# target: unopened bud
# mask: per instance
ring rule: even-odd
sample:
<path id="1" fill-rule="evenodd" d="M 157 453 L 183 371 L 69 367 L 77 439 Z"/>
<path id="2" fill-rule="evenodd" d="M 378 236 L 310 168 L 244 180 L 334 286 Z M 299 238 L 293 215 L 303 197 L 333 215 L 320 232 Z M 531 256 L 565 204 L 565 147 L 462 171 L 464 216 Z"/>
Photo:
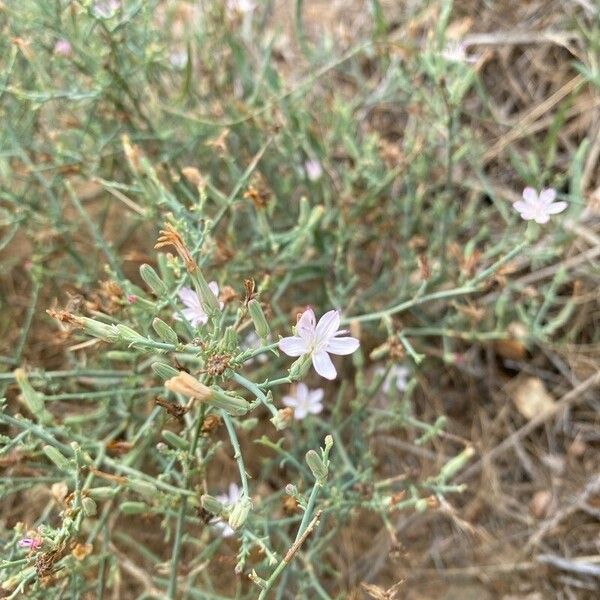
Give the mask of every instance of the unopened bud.
<path id="1" fill-rule="evenodd" d="M 97 512 L 97 507 L 95 502 L 92 498 L 88 497 L 84 497 L 82 500 L 82 509 L 85 516 L 90 517 L 95 516 Z"/>
<path id="2" fill-rule="evenodd" d="M 128 487 L 140 495 L 144 498 L 148 500 L 152 500 L 156 496 L 157 492 L 157 488 L 153 483 L 138 479 L 134 480 L 130 480 L 128 483 Z"/>
<path id="3" fill-rule="evenodd" d="M 252 507 L 252 503 L 250 499 L 242 496 L 235 504 L 231 510 L 228 521 L 229 525 L 232 529 L 236 530 L 243 526 L 246 521 Z"/>
<path id="4" fill-rule="evenodd" d="M 417 500 L 414 506 L 416 511 L 419 512 L 424 512 L 428 507 L 428 503 L 426 499 L 420 498 L 422 499 Z"/>
<path id="5" fill-rule="evenodd" d="M 305 459 L 311 471 L 317 482 L 322 484 L 326 481 L 328 473 L 328 469 L 321 458 L 316 451 L 311 449 L 306 454 Z"/>
<path id="6" fill-rule="evenodd" d="M 219 301 L 218 299 L 210 288 L 199 268 L 197 268 L 190 273 L 196 291 L 200 299 L 202 307 L 209 316 L 219 311 L 220 307 Z"/>
<path id="7" fill-rule="evenodd" d="M 270 329 L 259 301 L 255 299 L 251 299 L 247 305 L 249 313 L 254 325 L 257 334 L 261 339 L 265 339 L 269 335 Z"/>
<path id="8" fill-rule="evenodd" d="M 204 509 L 213 514 L 219 516 L 223 512 L 224 508 L 223 504 L 216 498 L 207 494 L 201 495 L 201 504 Z"/>
<path id="9" fill-rule="evenodd" d="M 87 317 L 79 317 L 78 319 L 87 334 L 93 337 L 101 339 L 110 342 L 115 342 L 120 338 L 116 327 Z"/>
<path id="10" fill-rule="evenodd" d="M 39 422 L 43 424 L 48 424 L 52 422 L 53 418 L 52 414 L 45 409 L 45 398 L 43 394 L 34 389 L 29 381 L 25 370 L 19 368 L 15 370 L 14 375 L 17 383 L 21 391 L 22 397 L 27 407 Z"/>
<path id="11" fill-rule="evenodd" d="M 176 369 L 165 363 L 159 362 L 154 362 L 151 366 L 152 369 L 157 376 L 164 380 L 167 380 L 174 377 L 178 375 L 179 371 Z"/>
<path id="12" fill-rule="evenodd" d="M 120 504 L 119 508 L 122 513 L 131 515 L 144 513 L 148 512 L 149 508 L 146 504 L 142 502 L 127 501 Z"/>
<path id="13" fill-rule="evenodd" d="M 208 399 L 207 402 L 212 405 L 223 410 L 233 416 L 241 416 L 247 413 L 250 408 L 249 402 L 237 395 L 225 392 L 219 388 L 213 387 L 211 390 L 211 395 Z"/>
<path id="14" fill-rule="evenodd" d="M 100 486 L 102 487 L 90 488 L 87 492 L 88 496 L 94 500 L 101 501 L 108 500 L 112 499 L 115 495 L 117 490 L 115 488 L 106 486 Z"/>
<path id="15" fill-rule="evenodd" d="M 178 337 L 174 330 L 166 323 L 158 317 L 153 320 L 152 324 L 153 328 L 162 341 L 172 344 L 177 345 L 179 342 Z"/>
<path id="16" fill-rule="evenodd" d="M 169 444 L 175 448 L 186 451 L 189 449 L 189 442 L 180 436 L 173 432 L 169 430 L 163 430 L 161 435 Z"/>
<path id="17" fill-rule="evenodd" d="M 167 294 L 167 287 L 155 270 L 149 264 L 142 264 L 139 270 L 140 275 L 143 280 L 148 286 L 155 296 L 161 297 Z"/>
<path id="18" fill-rule="evenodd" d="M 445 464 L 440 471 L 438 479 L 443 482 L 445 482 L 451 478 L 462 469 L 475 452 L 473 446 L 468 446 L 465 450 Z"/>
<path id="19" fill-rule="evenodd" d="M 310 368 L 311 362 L 311 357 L 309 353 L 301 356 L 291 365 L 289 372 L 289 376 L 292 381 L 301 381 L 308 372 Z"/>
<path id="20" fill-rule="evenodd" d="M 71 465 L 69 461 L 59 450 L 52 446 L 47 445 L 43 447 L 43 452 L 61 471 L 68 472 L 71 470 Z"/>
<path id="21" fill-rule="evenodd" d="M 143 343 L 147 342 L 147 338 L 146 338 L 131 328 L 127 326 L 119 323 L 116 327 L 118 333 L 119 339 L 130 344 Z"/>

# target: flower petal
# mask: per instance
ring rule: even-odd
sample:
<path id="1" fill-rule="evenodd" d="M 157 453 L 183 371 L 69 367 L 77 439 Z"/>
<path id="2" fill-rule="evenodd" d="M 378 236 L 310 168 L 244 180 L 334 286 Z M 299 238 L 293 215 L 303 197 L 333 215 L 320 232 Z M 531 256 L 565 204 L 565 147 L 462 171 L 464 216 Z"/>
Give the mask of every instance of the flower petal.
<path id="1" fill-rule="evenodd" d="M 542 204 L 549 205 L 555 200 L 556 196 L 556 191 L 552 188 L 547 188 L 540 191 L 539 199 Z"/>
<path id="2" fill-rule="evenodd" d="M 529 206 L 525 201 L 521 200 L 520 200 L 518 201 L 517 201 L 512 205 L 514 209 L 521 213 L 529 208 Z"/>
<path id="3" fill-rule="evenodd" d="M 297 399 L 300 404 L 307 404 L 309 397 L 309 388 L 303 383 L 301 382 L 296 385 L 295 394 Z"/>
<path id="4" fill-rule="evenodd" d="M 316 404 L 321 402 L 324 396 L 324 392 L 323 389 L 319 388 L 314 390 L 313 390 L 309 392 L 308 399 L 308 403 L 311 404 Z"/>
<path id="5" fill-rule="evenodd" d="M 534 188 L 530 187 L 526 187 L 523 191 L 522 195 L 525 201 L 529 204 L 534 204 L 538 202 L 538 194 L 536 190 Z"/>
<path id="6" fill-rule="evenodd" d="M 208 320 L 208 318 L 201 308 L 184 308 L 181 312 L 185 318 L 192 326 L 197 327 L 195 326 L 206 324 Z"/>
<path id="7" fill-rule="evenodd" d="M 295 408 L 294 413 L 294 418 L 297 420 L 301 420 L 303 419 L 307 416 L 308 412 L 305 406 L 300 406 Z"/>
<path id="8" fill-rule="evenodd" d="M 323 409 L 323 405 L 319 401 L 319 403 L 312 404 L 307 407 L 308 412 L 311 414 L 317 414 L 321 413 Z"/>
<path id="9" fill-rule="evenodd" d="M 548 222 L 549 220 L 549 215 L 545 212 L 539 212 L 539 213 L 535 215 L 534 220 L 539 224 L 544 224 Z"/>
<path id="10" fill-rule="evenodd" d="M 198 296 L 196 292 L 190 288 L 186 287 L 182 287 L 178 292 L 178 296 L 183 303 L 188 307 L 200 307 L 200 301 Z"/>
<path id="11" fill-rule="evenodd" d="M 325 347 L 325 351 L 338 355 L 347 355 L 355 352 L 358 348 L 360 343 L 358 339 L 351 337 L 339 337 L 337 338 L 333 338 L 329 340 Z"/>
<path id="12" fill-rule="evenodd" d="M 336 310 L 330 310 L 321 317 L 316 327 L 316 336 L 317 342 L 326 342 L 335 335 L 339 328 L 340 322 L 340 313 Z"/>
<path id="13" fill-rule="evenodd" d="M 568 207 L 568 203 L 563 201 L 559 201 L 551 204 L 546 208 L 546 212 L 549 214 L 557 214 L 562 212 Z"/>
<path id="14" fill-rule="evenodd" d="M 298 400 L 293 396 L 287 396 L 287 395 L 282 398 L 282 403 L 286 406 L 292 408 L 294 408 L 298 406 Z"/>
<path id="15" fill-rule="evenodd" d="M 308 348 L 305 340 L 300 337 L 294 336 L 289 337 L 285 337 L 280 340 L 278 345 L 280 350 L 289 356 L 296 357 L 300 356 L 308 351 Z"/>
<path id="16" fill-rule="evenodd" d="M 323 350 L 312 353 L 312 362 L 314 367 L 318 374 L 327 379 L 331 380 L 335 379 L 337 372 L 328 354 Z"/>
<path id="17" fill-rule="evenodd" d="M 311 308 L 307 308 L 301 315 L 296 325 L 296 331 L 298 336 L 309 343 L 314 340 L 315 332 L 315 323 L 316 321 L 314 312 Z"/>

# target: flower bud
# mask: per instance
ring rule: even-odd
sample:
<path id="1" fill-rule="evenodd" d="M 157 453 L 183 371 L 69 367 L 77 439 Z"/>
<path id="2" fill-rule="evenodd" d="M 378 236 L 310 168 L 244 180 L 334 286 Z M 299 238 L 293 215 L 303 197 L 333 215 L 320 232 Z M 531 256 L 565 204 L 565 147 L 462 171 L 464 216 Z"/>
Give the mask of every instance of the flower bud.
<path id="1" fill-rule="evenodd" d="M 161 434 L 162 436 L 169 444 L 175 448 L 186 451 L 189 449 L 189 442 L 180 436 L 173 432 L 169 430 L 163 430 Z"/>
<path id="2" fill-rule="evenodd" d="M 156 486 L 152 483 L 144 480 L 137 479 L 135 480 L 130 480 L 128 483 L 128 487 L 132 490 L 140 495 L 144 498 L 148 500 L 152 500 L 156 496 L 157 492 Z"/>
<path id="3" fill-rule="evenodd" d="M 238 339 L 237 334 L 234 327 L 230 326 L 226 328 L 223 338 L 224 342 L 224 348 L 234 350 L 238 347 Z"/>
<path id="4" fill-rule="evenodd" d="M 78 317 L 78 320 L 81 324 L 88 335 L 110 342 L 116 342 L 119 338 L 119 334 L 114 325 L 110 325 L 87 317 Z"/>
<path id="5" fill-rule="evenodd" d="M 249 313 L 254 325 L 257 334 L 261 339 L 265 339 L 268 335 L 270 331 L 270 328 L 266 320 L 264 313 L 260 304 L 256 299 L 251 299 L 247 305 Z"/>
<path id="6" fill-rule="evenodd" d="M 213 514 L 219 516 L 223 512 L 224 508 L 223 504 L 216 498 L 207 494 L 201 495 L 201 504 L 204 509 Z"/>
<path id="7" fill-rule="evenodd" d="M 325 482 L 327 478 L 328 473 L 328 469 L 321 458 L 316 451 L 311 449 L 306 454 L 305 459 L 311 471 L 317 482 L 321 484 Z"/>
<path id="8" fill-rule="evenodd" d="M 200 299 L 202 307 L 206 313 L 209 316 L 220 310 L 220 305 L 218 299 L 208 285 L 200 270 L 197 268 L 191 272 L 191 277 L 196 291 Z"/>
<path id="9" fill-rule="evenodd" d="M 178 337 L 174 330 L 166 323 L 158 317 L 153 320 L 152 324 L 153 328 L 162 341 L 168 343 L 175 345 L 179 343 Z"/>
<path id="10" fill-rule="evenodd" d="M 299 357 L 291 366 L 289 372 L 289 376 L 292 381 L 300 381 L 308 372 L 310 368 L 311 362 L 311 355 L 308 353 Z"/>
<path id="11" fill-rule="evenodd" d="M 219 388 L 213 387 L 211 390 L 211 395 L 208 399 L 207 402 L 212 405 L 223 410 L 233 416 L 241 416 L 247 413 L 250 408 L 250 404 L 240 396 L 225 392 Z"/>
<path id="12" fill-rule="evenodd" d="M 144 513 L 148 512 L 149 508 L 146 504 L 142 502 L 127 501 L 120 504 L 119 510 L 123 513 L 131 515 Z"/>
<path id="13" fill-rule="evenodd" d="M 236 530 L 243 526 L 246 521 L 252 507 L 252 503 L 250 499 L 242 496 L 235 504 L 231 510 L 228 521 L 229 525 L 232 529 Z"/>
<path id="14" fill-rule="evenodd" d="M 139 270 L 140 275 L 143 280 L 148 286 L 155 296 L 160 297 L 166 295 L 167 291 L 166 286 L 154 269 L 149 264 L 142 264 Z"/>
<path id="15" fill-rule="evenodd" d="M 285 493 L 290 496 L 292 497 L 296 497 L 298 495 L 298 491 L 297 487 L 293 484 L 290 483 L 285 486 Z"/>
<path id="16" fill-rule="evenodd" d="M 143 343 L 147 341 L 147 338 L 146 338 L 131 328 L 127 326 L 119 323 L 116 327 L 118 334 L 119 339 L 130 344 Z"/>
<path id="17" fill-rule="evenodd" d="M 100 501 L 109 500 L 113 498 L 116 494 L 117 489 L 112 487 L 106 486 L 100 486 L 102 487 L 90 488 L 87 492 L 88 496 L 94 500 Z"/>
<path id="18" fill-rule="evenodd" d="M 43 394 L 35 390 L 29 381 L 27 376 L 25 370 L 19 368 L 15 370 L 14 375 L 17 383 L 21 391 L 22 397 L 27 407 L 35 417 L 41 424 L 50 424 L 53 420 L 53 416 L 45 407 L 45 398 Z"/>
<path id="19" fill-rule="evenodd" d="M 414 506 L 416 511 L 419 512 L 424 512 L 428 507 L 428 503 L 426 499 L 420 498 L 422 499 L 420 499 L 416 501 Z"/>
<path id="20" fill-rule="evenodd" d="M 88 497 L 84 497 L 82 500 L 82 508 L 83 512 L 86 517 L 91 517 L 96 515 L 97 511 L 97 507 L 95 502 L 92 498 Z"/>
<path id="21" fill-rule="evenodd" d="M 178 375 L 179 371 L 169 365 L 165 363 L 159 362 L 154 362 L 151 366 L 154 373 L 163 380 L 167 380 L 174 377 Z"/>
<path id="22" fill-rule="evenodd" d="M 54 447 L 49 445 L 44 445 L 43 450 L 44 454 L 62 471 L 68 472 L 71 470 L 71 466 L 70 462 L 59 450 Z"/>
<path id="23" fill-rule="evenodd" d="M 453 477 L 456 473 L 462 469 L 475 452 L 473 447 L 469 445 L 465 450 L 445 464 L 440 471 L 438 478 L 440 481 L 445 482 Z"/>

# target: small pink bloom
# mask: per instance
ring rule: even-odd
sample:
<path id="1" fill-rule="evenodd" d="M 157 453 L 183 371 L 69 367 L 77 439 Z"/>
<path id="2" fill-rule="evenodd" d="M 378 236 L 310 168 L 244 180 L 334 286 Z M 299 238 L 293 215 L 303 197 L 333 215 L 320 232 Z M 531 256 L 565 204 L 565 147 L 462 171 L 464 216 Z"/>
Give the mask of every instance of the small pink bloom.
<path id="1" fill-rule="evenodd" d="M 92 13 L 94 17 L 102 19 L 108 19 L 114 16 L 117 11 L 120 7 L 120 3 L 119 0 L 97 0 L 92 7 Z"/>
<path id="2" fill-rule="evenodd" d="M 311 182 L 315 182 L 319 180 L 322 176 L 323 170 L 320 162 L 314 159 L 310 159 L 304 163 L 304 167 L 307 177 Z"/>
<path id="3" fill-rule="evenodd" d="M 296 326 L 296 335 L 283 338 L 279 341 L 279 349 L 289 356 L 295 357 L 310 354 L 313 366 L 319 375 L 331 380 L 335 379 L 337 372 L 328 354 L 341 355 L 349 355 L 359 348 L 359 340 L 352 337 L 337 337 L 341 334 L 347 334 L 346 330 L 339 330 L 341 317 L 339 311 L 333 310 L 326 312 L 316 324 L 315 312 L 309 307 L 300 317 Z"/>
<path id="4" fill-rule="evenodd" d="M 181 312 L 186 320 L 194 327 L 208 323 L 208 317 L 203 307 L 200 299 L 197 293 L 189 287 L 182 287 L 178 294 L 180 299 L 186 307 Z M 217 299 L 220 291 L 217 283 L 213 281 L 208 284 L 208 286 Z M 179 314 L 175 314 L 173 318 L 180 320 Z M 225 305 L 220 301 L 220 309 Z"/>
<path id="5" fill-rule="evenodd" d="M 72 52 L 72 47 L 68 40 L 61 38 L 55 44 L 53 52 L 56 56 L 67 57 L 71 56 Z"/>
<path id="6" fill-rule="evenodd" d="M 242 493 L 240 487 L 235 483 L 230 483 L 228 493 L 220 494 L 216 496 L 217 500 L 222 503 L 225 507 L 230 509 L 240 498 Z M 219 518 L 215 518 L 211 522 L 221 533 L 222 537 L 229 537 L 234 534 L 234 530 L 229 526 L 227 522 Z"/>
<path id="7" fill-rule="evenodd" d="M 39 549 L 43 543 L 38 538 L 27 537 L 22 539 L 17 542 L 17 546 L 20 548 L 35 550 Z"/>
<path id="8" fill-rule="evenodd" d="M 513 204 L 513 208 L 518 211 L 522 219 L 527 220 L 534 220 L 540 224 L 544 224 L 548 222 L 551 215 L 557 214 L 562 212 L 567 208 L 568 204 L 563 201 L 555 202 L 556 196 L 556 191 L 551 188 L 542 189 L 540 193 L 530 187 L 526 187 L 523 192 L 523 200 L 518 201 Z"/>
<path id="9" fill-rule="evenodd" d="M 309 414 L 319 414 L 323 409 L 322 401 L 324 394 L 323 389 L 319 388 L 311 390 L 303 383 L 298 383 L 295 387 L 294 393 L 283 397 L 283 404 L 288 407 L 293 408 L 294 412 L 294 419 L 299 420 L 303 419 Z"/>
<path id="10" fill-rule="evenodd" d="M 134 304 L 137 300 L 137 296 L 132 294 L 131 294 L 127 296 L 127 299 L 130 304 Z"/>

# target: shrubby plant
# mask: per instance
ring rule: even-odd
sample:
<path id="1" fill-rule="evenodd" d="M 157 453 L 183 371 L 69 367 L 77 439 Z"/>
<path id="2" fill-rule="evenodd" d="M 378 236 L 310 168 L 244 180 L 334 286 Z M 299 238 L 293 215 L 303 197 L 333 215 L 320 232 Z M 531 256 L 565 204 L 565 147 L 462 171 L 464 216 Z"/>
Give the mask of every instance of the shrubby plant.
<path id="1" fill-rule="evenodd" d="M 404 512 L 447 508 L 466 488 L 453 480 L 476 452 L 469 443 L 445 432 L 446 416 L 422 419 L 415 400 L 422 367 L 437 370 L 464 362 L 461 342 L 516 338 L 507 325 L 519 318 L 522 344 L 548 337 L 572 315 L 573 301 L 510 306 L 510 266 L 524 251 L 545 258 L 538 241 L 553 235 L 552 252 L 559 253 L 566 237 L 560 226 L 568 195 L 530 187 L 576 181 L 579 171 L 554 176 L 532 166 L 513 210 L 496 197 L 483 215 L 477 200 L 464 198 L 454 172 L 461 161 L 485 181 L 475 141 L 460 123 L 463 101 L 476 84 L 475 57 L 445 39 L 452 2 L 441 2 L 433 37 L 404 65 L 377 33 L 331 60 L 326 49 L 305 50 L 310 74 L 292 89 L 274 67 L 278 53 L 269 42 L 256 40 L 260 2 L 179 3 L 176 10 L 157 2 L 25 2 L 4 11 L 13 40 L 1 42 L 10 62 L 5 71 L 10 156 L 21 170 L 4 196 L 8 225 L 25 228 L 35 250 L 28 272 L 37 286 L 50 289 L 53 335 L 69 344 L 62 369 L 22 364 L 22 344 L 2 375 L 9 388 L 0 415 L 3 457 L 16 455 L 31 471 L 0 480 L 2 497 L 28 498 L 41 487 L 44 501 L 31 503 L 32 516 L 3 531 L 2 588 L 8 598 L 112 597 L 129 578 L 138 597 L 195 598 L 342 597 L 329 558 L 338 536 L 354 519 L 378 522 L 397 543 L 393 518 Z M 445 459 L 432 461 L 428 473 L 412 472 L 408 462 L 388 468 L 375 445 L 380 433 L 408 440 L 416 447 L 450 443 Z M 408 120 L 401 144 L 357 128 L 354 112 L 392 100 L 421 114 Z M 355 106 L 334 88 L 315 86 L 335 71 L 361 77 L 363 55 L 386 75 L 377 83 L 359 80 Z M 481 319 L 468 303 L 493 294 L 497 300 Z M 110 200 L 97 211 L 85 197 L 88 183 Z M 59 267 L 39 231 L 67 250 Z M 441 339 L 435 354 L 422 340 Z M 39 308 L 34 301 L 24 339 Z M 489 225 L 488 216 L 498 212 L 500 225 Z M 47 136 L 37 128 L 57 121 Z M 316 121 L 311 102 L 323 110 Z"/>

